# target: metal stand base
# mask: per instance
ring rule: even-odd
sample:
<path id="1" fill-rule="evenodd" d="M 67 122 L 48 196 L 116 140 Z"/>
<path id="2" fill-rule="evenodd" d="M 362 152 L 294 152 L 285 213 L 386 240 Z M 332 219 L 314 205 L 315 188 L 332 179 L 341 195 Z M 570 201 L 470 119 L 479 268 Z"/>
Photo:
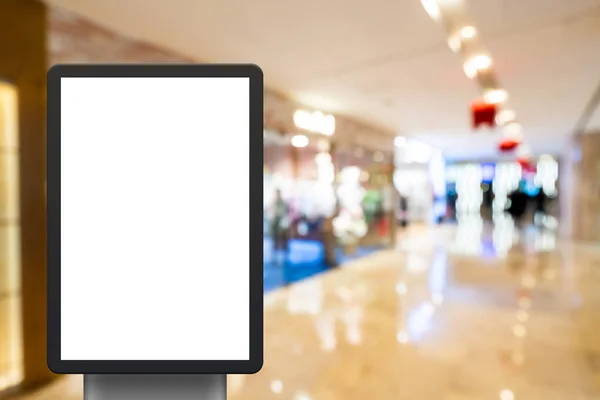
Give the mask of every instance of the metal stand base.
<path id="1" fill-rule="evenodd" d="M 226 400 L 226 390 L 227 380 L 226 375 L 84 375 L 84 400 L 218 400 Z"/>

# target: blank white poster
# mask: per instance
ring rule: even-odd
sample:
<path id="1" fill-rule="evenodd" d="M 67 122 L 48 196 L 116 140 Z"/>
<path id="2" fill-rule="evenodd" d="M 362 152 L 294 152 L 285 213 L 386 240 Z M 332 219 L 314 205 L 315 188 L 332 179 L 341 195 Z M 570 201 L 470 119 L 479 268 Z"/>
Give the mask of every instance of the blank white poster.
<path id="1" fill-rule="evenodd" d="M 61 78 L 61 360 L 249 360 L 249 355 L 249 78 Z"/>

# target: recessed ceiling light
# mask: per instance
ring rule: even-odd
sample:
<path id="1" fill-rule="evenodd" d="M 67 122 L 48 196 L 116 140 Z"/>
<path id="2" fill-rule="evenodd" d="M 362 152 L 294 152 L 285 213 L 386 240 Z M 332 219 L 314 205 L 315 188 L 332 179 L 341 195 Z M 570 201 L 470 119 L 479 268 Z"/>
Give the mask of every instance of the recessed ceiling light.
<path id="1" fill-rule="evenodd" d="M 426 11 L 431 18 L 435 20 L 439 20 L 441 16 L 441 13 L 439 7 L 436 2 L 435 0 L 421 0 L 423 6 Z"/>
<path id="2" fill-rule="evenodd" d="M 479 70 L 483 70 L 488 68 L 492 65 L 492 61 L 490 57 L 486 55 L 479 55 L 474 57 L 471 61 L 471 63 L 475 69 Z"/>
<path id="3" fill-rule="evenodd" d="M 505 125 L 515 120 L 516 116 L 515 112 L 511 110 L 502 110 L 497 114 L 496 119 L 496 123 L 501 126 Z"/>
<path id="4" fill-rule="evenodd" d="M 461 50 L 462 46 L 462 43 L 459 37 L 457 36 L 451 36 L 448 40 L 448 45 L 453 52 L 457 53 Z"/>
<path id="5" fill-rule="evenodd" d="M 475 78 L 477 75 L 477 70 L 474 68 L 468 63 L 467 62 L 464 66 L 464 71 L 467 77 L 471 79 Z"/>
<path id="6" fill-rule="evenodd" d="M 508 94 L 505 90 L 501 89 L 491 89 L 493 90 L 488 90 L 484 92 L 483 97 L 484 101 L 489 104 L 499 104 L 503 102 L 508 98 Z"/>
<path id="7" fill-rule="evenodd" d="M 468 60 L 464 65 L 464 70 L 466 74 L 469 78 L 474 78 L 479 71 L 485 70 L 491 67 L 492 61 L 490 57 L 486 55 L 478 55 Z"/>
<path id="8" fill-rule="evenodd" d="M 470 39 L 474 38 L 477 34 L 477 31 L 475 27 L 471 26 L 464 26 L 460 31 L 460 36 L 464 39 Z"/>

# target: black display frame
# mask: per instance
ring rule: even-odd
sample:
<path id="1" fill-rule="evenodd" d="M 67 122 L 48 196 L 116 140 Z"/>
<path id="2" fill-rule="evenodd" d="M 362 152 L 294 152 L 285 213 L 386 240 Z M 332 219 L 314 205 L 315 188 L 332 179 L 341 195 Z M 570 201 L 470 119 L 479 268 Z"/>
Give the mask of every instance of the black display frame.
<path id="1" fill-rule="evenodd" d="M 57 374 L 249 374 L 259 372 L 263 363 L 263 242 L 263 129 L 264 79 L 262 70 L 255 64 L 163 64 L 75 65 L 54 65 L 47 73 L 47 275 L 47 360 L 49 368 Z M 250 314 L 249 345 L 249 360 L 130 360 L 61 360 L 61 78 L 90 78 L 170 78 L 174 77 L 189 78 L 249 78 L 250 91 L 249 124 L 250 129 L 249 166 L 250 191 L 249 195 L 250 219 L 250 254 L 249 258 L 250 278 L 249 310 Z"/>

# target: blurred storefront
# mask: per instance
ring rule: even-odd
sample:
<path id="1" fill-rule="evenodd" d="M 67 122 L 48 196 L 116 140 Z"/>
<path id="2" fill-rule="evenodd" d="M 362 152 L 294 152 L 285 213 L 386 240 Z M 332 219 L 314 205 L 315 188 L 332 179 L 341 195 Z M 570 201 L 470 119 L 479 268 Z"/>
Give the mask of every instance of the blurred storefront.
<path id="1" fill-rule="evenodd" d="M 337 195 L 341 206 L 340 214 L 336 222 L 337 234 L 351 249 L 353 245 L 372 246 L 384 246 L 390 243 L 394 228 L 395 212 L 395 198 L 397 197 L 393 191 L 392 180 L 394 168 L 392 151 L 373 150 L 359 146 L 348 146 L 339 149 L 336 155 L 339 171 Z"/>
<path id="2" fill-rule="evenodd" d="M 495 215 L 503 214 L 510 204 L 509 195 L 514 191 L 519 189 L 525 191 L 532 199 L 541 194 L 547 196 L 546 213 L 554 221 L 559 217 L 558 194 L 559 160 L 551 155 L 544 155 L 533 158 L 532 162 L 536 167 L 534 171 L 525 171 L 517 161 L 490 161 L 464 162 L 449 164 L 446 170 L 449 209 L 456 215 L 461 216 L 479 215 L 488 220 L 493 220 Z M 527 218 L 531 220 L 540 217 L 535 215 L 535 207 L 531 206 Z M 549 222 L 552 226 L 556 222 Z"/>
<path id="3" fill-rule="evenodd" d="M 282 107 L 282 99 L 269 98 L 265 111 L 265 147 L 264 151 L 265 173 L 265 211 L 270 208 L 276 192 L 280 193 L 290 208 L 291 226 L 290 234 L 293 240 L 318 241 L 325 244 L 328 230 L 332 230 L 335 235 L 335 247 L 341 246 L 347 253 L 354 253 L 358 246 L 382 246 L 390 242 L 392 223 L 390 217 L 393 208 L 390 196 L 393 168 L 393 137 L 386 133 L 378 133 L 353 122 L 317 110 L 311 111 L 300 108 Z M 368 137 L 379 139 L 379 148 L 368 144 Z"/>
<path id="4" fill-rule="evenodd" d="M 396 141 L 396 153 L 394 179 L 394 184 L 399 193 L 407 202 L 406 218 L 411 222 L 422 223 L 431 223 L 438 222 L 446 215 L 445 162 L 441 152 L 422 142 L 415 140 L 398 137 Z"/>

